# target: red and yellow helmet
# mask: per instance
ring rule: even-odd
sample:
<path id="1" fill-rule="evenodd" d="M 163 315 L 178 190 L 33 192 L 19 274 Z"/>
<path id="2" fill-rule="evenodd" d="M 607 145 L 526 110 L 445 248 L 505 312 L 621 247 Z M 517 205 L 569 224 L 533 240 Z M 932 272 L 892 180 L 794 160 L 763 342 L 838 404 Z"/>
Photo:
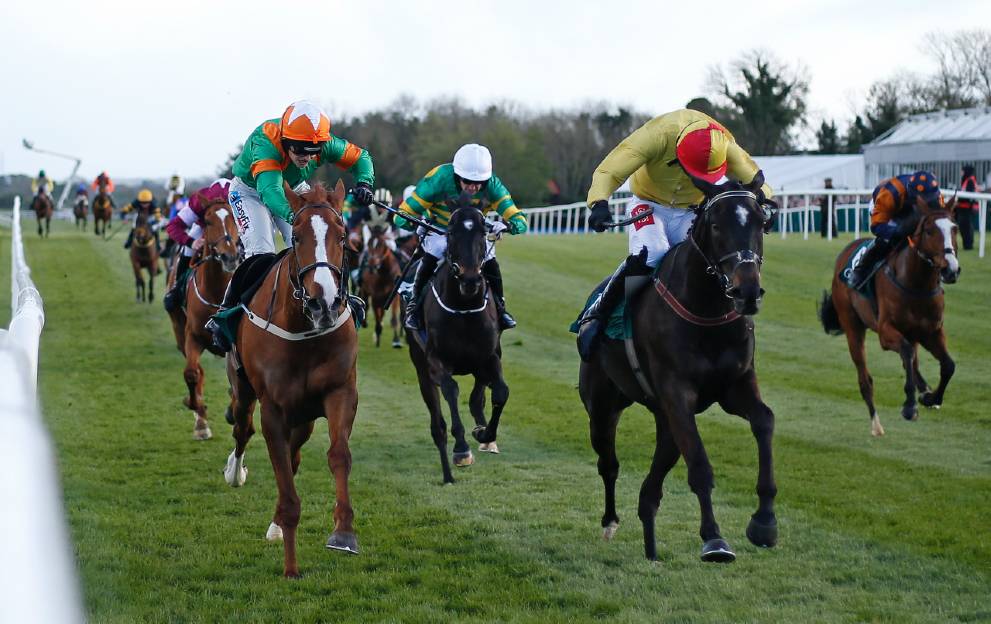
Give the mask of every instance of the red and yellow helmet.
<path id="1" fill-rule="evenodd" d="M 303 100 L 294 103 L 287 108 L 280 121 L 280 131 L 285 144 L 296 152 L 319 153 L 323 143 L 330 140 L 331 124 L 325 112 L 317 105 L 307 100 Z"/>
<path id="2" fill-rule="evenodd" d="M 687 125 L 680 133 L 677 139 L 676 150 L 678 161 L 681 165 L 690 175 L 715 183 L 725 175 L 727 168 L 727 153 L 730 140 L 721 126 L 713 122 L 698 120 Z"/>

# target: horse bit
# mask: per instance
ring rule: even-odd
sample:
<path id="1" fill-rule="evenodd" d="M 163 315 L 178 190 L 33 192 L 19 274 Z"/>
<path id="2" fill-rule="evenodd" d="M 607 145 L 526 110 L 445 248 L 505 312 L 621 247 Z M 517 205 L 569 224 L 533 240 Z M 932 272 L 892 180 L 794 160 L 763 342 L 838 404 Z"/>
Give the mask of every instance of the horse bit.
<path id="1" fill-rule="evenodd" d="M 343 253 L 343 268 L 329 262 L 317 261 L 300 269 L 300 263 L 296 251 L 296 240 L 294 234 L 293 238 L 292 253 L 296 270 L 296 280 L 293 284 L 292 273 L 289 274 L 289 280 L 293 290 L 293 297 L 302 302 L 305 308 L 309 303 L 318 297 L 311 297 L 306 291 L 302 284 L 302 276 L 306 273 L 321 267 L 330 269 L 332 273 L 337 275 L 340 288 L 337 296 L 332 304 L 332 308 L 338 308 L 347 291 L 347 284 L 348 266 L 347 255 Z M 329 209 L 344 222 L 341 214 L 332 206 L 325 204 L 308 204 L 302 208 L 294 215 L 293 224 L 306 209 L 316 207 L 324 207 Z M 341 239 L 340 243 L 343 250 L 345 244 L 346 234 Z"/>

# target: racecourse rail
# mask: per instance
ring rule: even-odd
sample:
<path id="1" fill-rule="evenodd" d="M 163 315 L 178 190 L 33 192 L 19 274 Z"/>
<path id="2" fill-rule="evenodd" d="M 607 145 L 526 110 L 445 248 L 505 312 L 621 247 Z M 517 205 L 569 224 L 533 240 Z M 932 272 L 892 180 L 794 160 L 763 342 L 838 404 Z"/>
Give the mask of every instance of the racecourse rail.
<path id="1" fill-rule="evenodd" d="M 25 261 L 20 222 L 20 198 L 15 196 L 11 226 L 11 295 L 12 317 L 8 330 L 0 330 L 0 498 L 7 506 L 0 516 L 0 574 L 0 622 L 74 623 L 83 621 L 82 604 L 62 506 L 54 452 L 38 408 L 37 381 L 40 338 L 45 319 L 42 299 L 30 276 L 30 269 Z"/>

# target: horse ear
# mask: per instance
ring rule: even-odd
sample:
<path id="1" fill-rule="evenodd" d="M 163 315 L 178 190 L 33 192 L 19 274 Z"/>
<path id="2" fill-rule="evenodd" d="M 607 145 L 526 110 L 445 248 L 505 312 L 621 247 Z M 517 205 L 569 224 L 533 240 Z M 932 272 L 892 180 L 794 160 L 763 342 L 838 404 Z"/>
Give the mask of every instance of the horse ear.
<path id="1" fill-rule="evenodd" d="M 444 202 L 447 207 L 453 209 L 459 207 L 456 201 L 452 200 L 450 196 L 445 191 L 444 198 Z"/>
<path id="2" fill-rule="evenodd" d="M 287 182 L 283 182 L 283 186 L 286 197 L 291 207 L 294 212 L 300 208 L 303 202 L 299 195 L 291 188 Z"/>
<path id="3" fill-rule="evenodd" d="M 957 192 L 954 192 L 954 194 L 950 201 L 946 203 L 945 207 L 943 209 L 948 212 L 952 214 L 957 202 Z"/>
<path id="4" fill-rule="evenodd" d="M 753 179 L 750 183 L 746 185 L 747 190 L 754 193 L 758 190 L 763 186 L 765 182 L 765 178 L 762 170 L 758 170 Z"/>
<path id="5" fill-rule="evenodd" d="M 692 181 L 693 185 L 707 197 L 711 197 L 717 195 L 719 191 L 718 185 L 709 182 L 703 179 L 694 176 L 686 171 L 686 173 Z"/>
<path id="6" fill-rule="evenodd" d="M 347 193 L 343 180 L 339 179 L 330 197 L 332 205 L 337 206 L 342 206 Z"/>

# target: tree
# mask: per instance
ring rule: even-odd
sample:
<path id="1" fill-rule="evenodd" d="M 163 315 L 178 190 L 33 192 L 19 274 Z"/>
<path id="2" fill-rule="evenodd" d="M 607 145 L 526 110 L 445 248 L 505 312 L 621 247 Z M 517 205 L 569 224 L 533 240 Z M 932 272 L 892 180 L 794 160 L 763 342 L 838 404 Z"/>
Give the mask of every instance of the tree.
<path id="1" fill-rule="evenodd" d="M 840 153 L 841 148 L 841 144 L 837 128 L 833 120 L 828 123 L 824 120 L 816 134 L 818 145 L 817 153 L 822 154 L 835 154 Z"/>

